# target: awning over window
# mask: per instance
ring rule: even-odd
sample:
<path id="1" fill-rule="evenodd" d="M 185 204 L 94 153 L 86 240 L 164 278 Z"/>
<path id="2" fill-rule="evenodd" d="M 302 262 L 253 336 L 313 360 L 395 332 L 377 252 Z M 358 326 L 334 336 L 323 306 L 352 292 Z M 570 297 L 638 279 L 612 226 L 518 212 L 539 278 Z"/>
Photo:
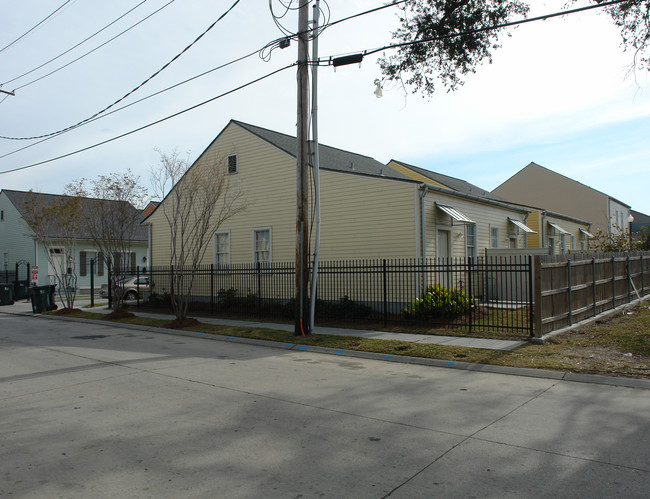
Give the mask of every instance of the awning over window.
<path id="1" fill-rule="evenodd" d="M 450 216 L 454 220 L 461 223 L 471 224 L 476 223 L 468 218 L 468 217 L 449 205 L 438 204 L 436 201 L 435 206 Z"/>
<path id="2" fill-rule="evenodd" d="M 595 236 L 586 230 L 582 228 L 580 228 L 580 233 L 586 237 L 587 238 L 595 238 Z"/>
<path id="3" fill-rule="evenodd" d="M 527 226 L 522 222 L 519 220 L 508 217 L 508 220 L 517 227 L 522 230 L 526 233 L 536 233 L 534 234 L 538 233 Z"/>
<path id="4" fill-rule="evenodd" d="M 567 231 L 561 227 L 557 224 L 553 222 L 548 221 L 548 225 L 555 229 L 556 230 L 561 234 L 569 234 L 571 233 Z"/>

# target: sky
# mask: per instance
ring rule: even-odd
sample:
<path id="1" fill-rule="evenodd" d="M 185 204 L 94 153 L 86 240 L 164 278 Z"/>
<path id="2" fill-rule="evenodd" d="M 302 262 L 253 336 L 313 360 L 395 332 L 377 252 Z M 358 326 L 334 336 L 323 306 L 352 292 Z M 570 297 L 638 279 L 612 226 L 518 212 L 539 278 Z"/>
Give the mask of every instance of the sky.
<path id="1" fill-rule="evenodd" d="M 320 143 L 370 156 L 384 163 L 394 159 L 466 180 L 491 191 L 531 161 L 606 193 L 644 213 L 650 213 L 650 78 L 647 71 L 630 71 L 633 53 L 622 51 L 620 34 L 605 14 L 594 11 L 519 26 L 501 39 L 502 48 L 493 52 L 493 64 L 482 64 L 455 93 L 441 87 L 429 98 L 393 83 L 384 83 L 382 99 L 374 96 L 374 80 L 381 77 L 375 56 L 367 56 L 360 65 L 318 69 L 318 123 Z M 86 0 L 36 0 L 5 5 L 0 23 L 0 90 L 15 91 L 15 96 L 0 95 L 0 136 L 31 137 L 59 131 L 95 115 L 149 78 L 191 43 L 235 2 L 231 0 L 116 0 L 109 2 Z M 171 119 L 94 148 L 20 171 L 3 173 L 68 154 L 120 136 L 208 100 L 290 64 L 297 60 L 297 45 L 293 42 L 287 50 L 275 49 L 267 61 L 255 55 L 46 141 L 0 139 L 0 188 L 62 194 L 68 182 L 131 169 L 149 187 L 150 169 L 158 164 L 160 151 L 168 153 L 175 149 L 195 160 L 232 118 L 295 136 L 296 127 L 296 71 L 293 67 Z M 267 1 L 243 0 L 182 56 L 111 110 L 131 103 L 259 49 L 283 35 L 274 22 Z M 390 45 L 392 31 L 397 28 L 399 10 L 393 7 L 331 26 L 319 36 L 319 56 L 323 59 Z M 383 5 L 381 0 L 329 0 L 331 22 Z M 564 10 L 566 0 L 534 1 L 530 17 Z M 13 79 L 63 53 L 139 4 L 132 12 L 80 46 L 30 74 Z M 280 21 L 287 30 L 297 31 L 297 12 L 291 10 Z M 14 44 L 15 40 L 65 3 L 64 8 Z M 166 4 L 160 11 L 109 43 L 98 47 Z M 36 80 L 96 48 L 92 53 L 40 80 Z M 285 12 L 279 0 L 271 0 L 277 14 Z"/>

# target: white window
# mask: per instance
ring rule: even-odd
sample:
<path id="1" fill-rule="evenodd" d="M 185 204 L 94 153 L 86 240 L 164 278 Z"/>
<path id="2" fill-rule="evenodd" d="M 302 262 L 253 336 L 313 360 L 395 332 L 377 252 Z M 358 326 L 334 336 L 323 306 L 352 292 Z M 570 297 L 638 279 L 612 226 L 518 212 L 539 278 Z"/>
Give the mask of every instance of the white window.
<path id="1" fill-rule="evenodd" d="M 238 160 L 237 155 L 229 155 L 227 159 L 227 162 L 228 174 L 232 174 L 237 173 L 238 169 Z"/>
<path id="2" fill-rule="evenodd" d="M 518 248 L 517 247 L 517 237 L 510 237 L 509 240 L 509 248 L 514 249 Z"/>
<path id="3" fill-rule="evenodd" d="M 476 224 L 465 224 L 466 234 L 466 256 L 475 260 L 477 256 L 476 237 Z"/>
<path id="4" fill-rule="evenodd" d="M 560 246 L 561 254 L 564 254 L 566 251 L 566 241 L 565 234 L 561 234 L 560 237 Z"/>
<path id="5" fill-rule="evenodd" d="M 271 248 L 271 228 L 262 228 L 260 229 L 254 229 L 253 234 L 253 261 L 255 264 L 259 263 L 262 265 L 266 266 L 270 264 L 272 255 Z"/>
<path id="6" fill-rule="evenodd" d="M 214 238 L 214 263 L 216 268 L 227 268 L 230 264 L 230 234 L 228 230 L 215 233 Z"/>
<path id="7" fill-rule="evenodd" d="M 115 255 L 115 269 L 117 274 L 124 274 L 135 273 L 135 268 L 132 262 L 135 263 L 135 253 L 123 252 L 116 252 Z"/>
<path id="8" fill-rule="evenodd" d="M 576 249 L 576 236 L 572 234 L 571 237 L 571 249 L 574 250 Z"/>
<path id="9" fill-rule="evenodd" d="M 548 247 L 551 248 L 551 254 L 555 254 L 555 238 L 550 236 L 548 238 Z"/>
<path id="10" fill-rule="evenodd" d="M 491 247 L 494 248 L 498 248 L 499 238 L 499 228 L 497 227 L 490 227 L 490 235 Z"/>

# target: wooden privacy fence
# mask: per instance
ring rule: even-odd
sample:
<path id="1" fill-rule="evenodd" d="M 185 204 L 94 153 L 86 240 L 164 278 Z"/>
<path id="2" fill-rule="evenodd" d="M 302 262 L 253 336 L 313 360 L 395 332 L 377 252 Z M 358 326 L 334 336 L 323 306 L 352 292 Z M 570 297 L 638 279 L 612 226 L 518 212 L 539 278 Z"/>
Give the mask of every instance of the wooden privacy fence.
<path id="1" fill-rule="evenodd" d="M 535 297 L 535 322 L 534 335 L 540 337 L 547 333 L 576 323 L 635 300 L 639 300 L 650 292 L 650 251 L 630 253 L 570 254 L 562 255 L 536 256 L 534 265 Z"/>

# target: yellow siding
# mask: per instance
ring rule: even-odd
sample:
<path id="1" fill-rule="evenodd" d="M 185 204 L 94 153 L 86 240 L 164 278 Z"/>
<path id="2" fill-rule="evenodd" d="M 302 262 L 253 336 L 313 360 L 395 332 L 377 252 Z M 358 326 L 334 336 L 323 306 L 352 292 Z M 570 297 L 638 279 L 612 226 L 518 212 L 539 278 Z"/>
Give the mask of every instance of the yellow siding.
<path id="1" fill-rule="evenodd" d="M 541 239 L 540 218 L 540 211 L 535 209 L 531 209 L 531 212 L 527 219 L 527 226 L 533 230 L 537 232 L 537 234 L 528 234 L 528 248 L 538 248 L 542 247 L 540 243 Z"/>
<path id="2" fill-rule="evenodd" d="M 214 167 L 224 167 L 223 162 L 228 155 L 238 154 L 238 173 L 231 175 L 229 179 L 243 187 L 247 209 L 224 223 L 219 230 L 230 231 L 230 263 L 236 264 L 253 262 L 253 228 L 271 228 L 272 262 L 290 262 L 295 260 L 296 229 L 296 159 L 235 124 L 231 123 L 197 161 L 193 167 L 208 175 Z M 344 259 L 416 257 L 416 250 L 414 184 L 322 170 L 321 174 L 322 214 L 321 245 L 320 260 Z M 152 224 L 152 265 L 169 265 L 169 250 L 170 236 L 161 206 L 149 219 Z M 213 263 L 213 240 L 203 260 L 204 265 Z M 310 210 L 308 224 L 312 223 Z"/>
<path id="3" fill-rule="evenodd" d="M 445 188 L 445 186 L 437 182 L 430 178 L 420 174 L 394 161 L 392 161 L 387 165 L 391 168 L 405 175 L 414 180 L 436 186 Z"/>

